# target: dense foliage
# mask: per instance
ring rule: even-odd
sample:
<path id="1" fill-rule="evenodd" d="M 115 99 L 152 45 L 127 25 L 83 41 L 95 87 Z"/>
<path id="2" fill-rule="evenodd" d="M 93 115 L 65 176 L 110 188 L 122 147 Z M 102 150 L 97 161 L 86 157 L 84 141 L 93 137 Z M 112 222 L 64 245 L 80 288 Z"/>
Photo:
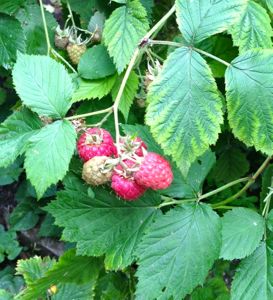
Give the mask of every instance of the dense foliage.
<path id="1" fill-rule="evenodd" d="M 119 299 L 264 300 L 273 300 L 273 206 L 271 202 L 273 178 L 273 63 L 272 24 L 273 0 L 111 0 L 64 0 L 60 1 L 0 0 L 0 299 L 49 299 L 56 300 Z M 134 150 L 133 157 L 143 168 L 131 171 L 136 186 L 142 181 L 141 198 L 123 197 L 114 184 L 92 186 L 108 181 L 112 174 L 96 174 L 96 164 L 82 174 L 84 153 L 80 154 L 78 138 L 90 127 L 106 129 L 116 139 L 114 148 L 104 150 L 103 163 L 111 156 L 118 181 L 129 166 L 123 162 L 125 141 L 135 141 L 144 147 Z M 148 158 L 144 169 L 144 161 L 149 155 L 158 159 L 152 168 Z M 159 176 L 159 182 L 148 182 Z M 161 172 L 160 162 L 166 168 Z"/>

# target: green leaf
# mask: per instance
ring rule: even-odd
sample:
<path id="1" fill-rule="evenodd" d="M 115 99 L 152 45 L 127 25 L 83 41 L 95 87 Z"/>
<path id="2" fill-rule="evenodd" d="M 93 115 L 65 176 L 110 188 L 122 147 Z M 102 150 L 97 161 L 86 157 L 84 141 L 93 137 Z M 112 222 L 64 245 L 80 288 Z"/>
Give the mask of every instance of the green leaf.
<path id="1" fill-rule="evenodd" d="M 272 208 L 270 212 L 269 212 L 267 220 L 266 219 L 268 229 L 273 232 L 273 210 Z"/>
<path id="2" fill-rule="evenodd" d="M 75 299 L 76 300 L 92 300 L 93 298 L 93 292 L 94 286 L 91 282 L 87 282 L 89 283 L 79 285 L 77 284 L 72 283 L 64 284 L 60 284 L 57 286 L 57 290 L 55 294 L 52 295 L 50 299 L 53 300 Z"/>
<path id="3" fill-rule="evenodd" d="M 31 300 L 39 298 L 46 293 L 47 289 L 54 285 L 58 285 L 60 283 L 74 283 L 80 285 L 87 283 L 94 286 L 100 271 L 101 264 L 99 259 L 81 256 L 76 256 L 74 249 L 68 251 L 62 256 L 60 257 L 59 261 L 49 268 L 44 269 L 43 263 L 41 263 L 41 259 L 33 258 L 26 261 L 20 261 L 19 267 L 17 269 L 18 273 L 23 274 L 25 278 L 28 278 L 28 286 L 21 295 L 20 299 L 25 300 Z M 34 279 L 32 273 L 34 273 L 37 280 Z M 36 272 L 42 270 L 41 274 Z M 57 297 L 53 299 L 63 299 Z"/>
<path id="4" fill-rule="evenodd" d="M 253 1 L 249 1 L 246 9 L 238 21 L 230 29 L 233 39 L 235 45 L 239 47 L 241 53 L 254 48 L 272 48 L 272 43 L 271 39 L 273 32 L 271 26 L 271 22 L 270 18 L 265 9 L 258 4 Z"/>
<path id="5" fill-rule="evenodd" d="M 213 264 L 214 260 L 218 258 L 221 242 L 220 230 L 221 226 L 219 217 L 209 206 L 192 204 L 179 207 L 171 210 L 164 215 L 158 216 L 154 223 L 150 227 L 138 249 L 137 253 L 139 257 L 137 275 L 139 280 L 137 286 L 136 295 L 136 299 L 182 299 L 188 294 L 199 284 L 203 283 L 209 271 Z"/>
<path id="6" fill-rule="evenodd" d="M 151 126 L 151 131 L 156 140 L 162 147 L 165 153 L 171 155 L 181 169 L 185 163 L 189 164 L 194 161 L 208 149 L 210 145 L 215 143 L 218 137 L 220 130 L 220 125 L 223 121 L 222 112 L 222 104 L 217 87 L 210 70 L 205 61 L 200 55 L 189 48 L 183 47 L 171 53 L 164 66 L 162 71 L 150 87 L 148 97 L 148 105 L 146 117 L 146 123 Z"/>
<path id="7" fill-rule="evenodd" d="M 9 220 L 10 228 L 16 231 L 23 230 L 28 230 L 32 228 L 36 225 L 39 220 L 38 211 L 39 213 L 38 205 L 30 198 L 26 198 L 26 199 L 20 202 L 15 208 L 9 216 Z"/>
<path id="8" fill-rule="evenodd" d="M 14 113 L 9 117 L 0 126 L 0 167 L 6 167 L 10 164 L 13 163 L 18 156 L 25 152 L 27 143 L 31 136 L 35 135 L 39 131 L 37 130 L 41 128 L 42 124 L 38 117 L 26 108 L 23 109 Z"/>
<path id="9" fill-rule="evenodd" d="M 121 100 L 119 105 L 119 109 L 122 113 L 125 119 L 125 121 L 127 121 L 131 105 L 132 105 L 136 94 L 138 89 L 139 82 L 137 74 L 135 72 L 131 72 L 131 73 L 126 83 L 124 91 L 122 95 Z M 123 74 L 118 77 L 118 78 L 111 92 L 114 102 L 116 98 L 123 78 Z"/>
<path id="10" fill-rule="evenodd" d="M 113 57 L 115 63 L 118 71 L 120 73 L 123 71 L 129 62 L 132 56 L 134 51 L 141 39 L 146 33 L 149 27 L 149 25 L 145 9 L 138 0 L 133 0 L 126 5 L 121 7 L 117 8 L 107 20 L 105 26 L 103 33 L 104 41 L 107 47 L 111 57 Z"/>
<path id="11" fill-rule="evenodd" d="M 14 163 L 10 165 L 6 168 L 0 168 L 0 186 L 3 185 L 7 185 L 13 183 L 13 182 L 18 180 L 18 178 L 24 169 L 20 168 L 21 162 L 19 161 L 15 161 Z"/>
<path id="12" fill-rule="evenodd" d="M 47 44 L 43 24 L 40 7 L 36 4 L 28 4 L 23 7 L 25 8 L 20 9 L 16 15 L 22 25 L 24 33 L 26 37 L 26 52 L 29 54 L 40 54 L 47 55 Z M 46 11 L 45 12 L 45 16 L 51 45 L 54 45 L 54 41 L 55 29 L 57 27 L 57 23 L 52 14 Z"/>
<path id="13" fill-rule="evenodd" d="M 246 0 L 220 0 L 214 1 L 190 0 L 192 1 L 184 0 L 176 0 L 177 21 L 184 38 L 191 44 L 195 44 L 205 39 L 214 34 L 222 32 L 229 28 L 232 25 L 239 19 L 240 15 L 243 11 L 247 2 Z"/>
<path id="14" fill-rule="evenodd" d="M 242 260 L 236 273 L 232 283 L 231 294 L 231 300 L 269 300 L 273 299 L 273 249 L 272 240 L 270 243 L 268 240 L 267 244 L 263 242 L 256 250 L 252 255 Z"/>
<path id="15" fill-rule="evenodd" d="M 266 3 L 271 13 L 272 11 L 273 13 L 273 0 L 264 0 L 262 1 L 266 1 Z"/>
<path id="16" fill-rule="evenodd" d="M 15 274 L 14 269 L 9 266 L 8 266 L 0 271 L 0 289 L 3 289 L 9 292 L 14 295 L 16 294 L 23 288 L 24 284 L 23 278 L 20 276 L 15 276 Z"/>
<path id="17" fill-rule="evenodd" d="M 79 75 L 85 79 L 99 79 L 112 75 L 116 72 L 116 70 L 111 58 L 110 57 L 105 46 L 103 45 L 98 45 L 91 48 L 90 48 L 84 53 L 80 60 L 80 62 L 78 68 Z"/>
<path id="18" fill-rule="evenodd" d="M 245 208 L 235 208 L 230 211 L 226 213 L 222 219 L 222 246 L 221 250 L 220 257 L 228 260 L 239 259 L 243 258 L 251 254 L 259 245 L 264 233 L 264 228 L 265 224 L 264 220 L 261 215 L 249 209 Z"/>
<path id="19" fill-rule="evenodd" d="M 116 269 L 123 268 L 131 264 L 135 258 L 135 249 L 142 237 L 146 229 L 150 224 L 155 216 L 160 213 L 156 207 L 160 202 L 160 199 L 155 192 L 147 192 L 140 200 L 133 202 L 126 202 L 117 198 L 106 190 L 102 189 L 94 190 L 95 194 L 95 198 L 91 198 L 87 195 L 87 191 L 63 191 L 58 193 L 57 200 L 52 202 L 46 207 L 46 211 L 52 214 L 56 219 L 55 223 L 60 226 L 64 227 L 62 239 L 77 243 L 77 253 L 81 255 L 100 256 L 105 254 L 105 264 L 108 269 Z"/>
<path id="20" fill-rule="evenodd" d="M 0 7 L 0 12 L 8 14 L 11 14 L 9 15 L 16 13 L 17 10 L 22 6 L 25 1 L 26 0 L 1 0 Z"/>
<path id="21" fill-rule="evenodd" d="M 24 104 L 40 115 L 55 118 L 63 118 L 72 104 L 71 100 L 73 89 L 72 81 L 71 78 L 63 65 L 46 56 L 38 56 L 20 55 L 18 58 L 13 70 L 13 80 L 17 92 Z"/>
<path id="22" fill-rule="evenodd" d="M 228 116 L 230 125 L 235 136 L 242 141 L 248 146 L 253 146 L 258 150 L 270 155 L 273 153 L 273 104 L 272 100 L 273 90 L 273 50 L 249 50 L 232 61 L 226 72 L 226 83 Z"/>
<path id="23" fill-rule="evenodd" d="M 0 66 L 3 65 L 6 67 L 16 60 L 16 55 L 17 51 L 24 52 L 25 50 L 25 39 L 23 31 L 20 22 L 13 17 L 0 13 Z"/>
<path id="24" fill-rule="evenodd" d="M 5 231 L 3 226 L 0 223 L 0 242 L 1 240 L 0 247 L 0 262 L 3 262 L 5 258 L 6 255 L 8 259 L 11 260 L 15 259 L 20 253 L 22 249 L 19 245 L 16 239 L 17 239 L 16 232 L 12 231 Z"/>
<path id="25" fill-rule="evenodd" d="M 86 99 L 97 99 L 95 98 L 101 99 L 105 96 L 110 93 L 116 81 L 117 77 L 118 76 L 114 75 L 105 78 L 91 81 L 88 81 L 80 79 L 78 88 L 74 93 L 72 97 L 72 101 L 75 102 Z"/>
<path id="26" fill-rule="evenodd" d="M 76 133 L 74 128 L 69 121 L 58 121 L 45 127 L 36 135 L 30 139 L 30 145 L 27 150 L 26 155 L 25 166 L 28 178 L 36 190 L 38 198 L 41 198 L 46 190 L 50 185 L 55 184 L 64 177 L 68 169 L 70 161 L 75 149 L 76 139 Z"/>
<path id="27" fill-rule="evenodd" d="M 211 175 L 215 180 L 216 182 L 220 182 L 227 183 L 237 179 L 244 176 L 249 170 L 249 163 L 247 159 L 245 154 L 238 148 L 234 147 L 228 147 L 219 157 L 216 163 L 215 167 L 212 171 Z"/>

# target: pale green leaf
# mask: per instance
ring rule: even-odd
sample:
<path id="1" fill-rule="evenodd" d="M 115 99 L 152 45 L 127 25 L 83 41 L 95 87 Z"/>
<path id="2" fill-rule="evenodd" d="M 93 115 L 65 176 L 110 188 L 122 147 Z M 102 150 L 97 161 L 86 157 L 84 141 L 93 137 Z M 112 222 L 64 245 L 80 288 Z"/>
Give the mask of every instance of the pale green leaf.
<path id="1" fill-rule="evenodd" d="M 269 212 L 267 220 L 266 219 L 268 229 L 273 232 L 273 210 L 272 208 L 270 212 Z"/>
<path id="2" fill-rule="evenodd" d="M 204 0 L 176 0 L 177 21 L 184 38 L 191 44 L 195 44 L 205 39 L 214 34 L 222 32 L 226 30 L 238 20 L 245 7 L 247 0 L 210 0 L 212 1 Z"/>
<path id="3" fill-rule="evenodd" d="M 13 80 L 17 92 L 24 104 L 40 115 L 55 118 L 60 118 L 65 116 L 72 103 L 71 100 L 73 89 L 72 81 L 71 78 L 63 65 L 46 56 L 40 56 L 20 55 L 18 58 L 13 70 Z"/>
<path id="4" fill-rule="evenodd" d="M 80 60 L 78 68 L 79 75 L 85 79 L 89 79 L 93 80 L 95 79 L 99 79 L 112 75 L 116 72 L 116 70 L 111 58 L 110 57 L 105 46 L 103 45 L 97 45 L 90 48 L 83 54 L 83 55 Z"/>
<path id="5" fill-rule="evenodd" d="M 177 207 L 171 210 L 164 215 L 158 216 L 154 223 L 150 227 L 138 249 L 137 253 L 139 257 L 137 274 L 138 280 L 136 295 L 138 300 L 151 299 L 171 299 L 178 300 L 182 299 L 194 289 L 198 285 L 203 283 L 208 273 L 214 262 L 218 257 L 221 244 L 220 228 L 221 228 L 220 220 L 216 213 L 207 205 L 198 205 L 194 204 Z"/>
<path id="6" fill-rule="evenodd" d="M 28 4 L 21 8 L 16 15 L 16 18 L 18 18 L 22 25 L 23 30 L 26 37 L 26 52 L 29 54 L 40 54 L 47 55 L 47 44 L 43 24 L 40 7 L 36 4 Z M 51 45 L 54 45 L 54 41 L 55 29 L 57 27 L 57 23 L 53 15 L 45 10 L 45 17 L 49 35 Z"/>
<path id="7" fill-rule="evenodd" d="M 22 172 L 23 170 L 20 166 L 22 162 L 21 160 L 18 160 L 16 161 L 7 167 L 5 168 L 0 168 L 0 186 L 3 185 L 7 185 L 13 183 L 13 182 L 18 180 L 18 178 Z M 0 132 L 0 136 L 1 138 L 1 134 Z M 1 132 L 1 128 L 0 130 Z"/>
<path id="8" fill-rule="evenodd" d="M 267 245 L 264 241 L 260 246 L 252 255 L 242 260 L 239 266 L 232 283 L 231 294 L 231 300 L 273 300 L 273 250 L 272 239 L 270 243 L 268 240 Z"/>
<path id="9" fill-rule="evenodd" d="M 204 59 L 199 54 L 188 48 L 183 47 L 172 52 L 164 65 L 163 69 L 149 89 L 146 119 L 147 124 L 151 126 L 151 131 L 156 140 L 162 147 L 165 153 L 171 155 L 180 168 L 183 168 L 183 164 L 189 164 L 194 161 L 208 149 L 210 145 L 215 143 L 218 137 L 220 130 L 220 125 L 223 121 L 222 112 L 222 104 L 217 87 L 210 70 Z"/>
<path id="10" fill-rule="evenodd" d="M 253 146 L 258 150 L 270 155 L 273 153 L 273 104 L 272 100 L 273 94 L 273 50 L 249 50 L 232 61 L 226 72 L 226 81 L 227 99 L 228 117 L 230 125 L 235 136 L 242 141 L 248 146 Z"/>
<path id="11" fill-rule="evenodd" d="M 222 219 L 222 246 L 220 256 L 222 258 L 230 260 L 243 258 L 251 254 L 258 247 L 260 243 L 264 233 L 265 223 L 263 217 L 257 213 L 249 209 L 245 208 L 235 208 L 230 211 L 226 213 Z"/>
<path id="12" fill-rule="evenodd" d="M 160 199 L 155 192 L 147 192 L 140 200 L 133 202 L 126 202 L 117 198 L 107 190 L 101 189 L 95 190 L 95 197 L 91 198 L 87 195 L 87 191 L 83 193 L 82 191 L 63 191 L 58 193 L 57 201 L 52 201 L 45 209 L 52 214 L 56 219 L 55 223 L 60 226 L 64 227 L 62 239 L 77 243 L 77 253 L 80 255 L 100 256 L 105 254 L 105 263 L 107 269 L 116 269 L 123 268 L 129 265 L 134 261 L 136 247 L 143 236 L 144 232 L 150 224 L 155 216 L 160 213 L 156 207 L 160 203 Z"/>
<path id="13" fill-rule="evenodd" d="M 271 26 L 271 22 L 270 18 L 265 9 L 258 4 L 251 0 L 249 1 L 245 10 L 238 21 L 230 28 L 230 30 L 235 45 L 239 47 L 241 53 L 254 48 L 272 48 L 272 43 L 271 39 L 273 32 Z"/>
<path id="14" fill-rule="evenodd" d="M 82 100 L 89 99 L 97 99 L 95 98 L 101 99 L 105 96 L 110 93 L 116 81 L 117 77 L 118 76 L 114 75 L 101 79 L 89 81 L 80 79 L 78 88 L 75 91 L 72 97 L 72 101 L 75 102 Z"/>
<path id="15" fill-rule="evenodd" d="M 113 57 L 115 63 L 118 71 L 120 74 L 122 72 L 129 62 L 132 56 L 134 51 L 141 39 L 146 33 L 149 27 L 146 11 L 138 0 L 133 0 L 125 5 L 116 9 L 108 19 L 107 19 L 103 33 L 104 42 L 108 48 L 111 57 Z"/>
<path id="16" fill-rule="evenodd" d="M 69 121 L 56 121 L 55 123 L 48 125 L 41 130 L 37 135 L 33 136 L 30 140 L 31 143 L 26 152 L 25 169 L 26 167 L 27 176 L 36 190 L 38 198 L 41 198 L 46 190 L 50 185 L 55 184 L 64 177 L 68 169 L 70 160 L 75 150 L 76 138 L 76 133 L 74 128 Z"/>
<path id="17" fill-rule="evenodd" d="M 126 83 L 125 88 L 122 95 L 119 106 L 119 109 L 122 113 L 126 121 L 127 121 L 131 105 L 132 105 L 136 94 L 138 89 L 138 85 L 139 83 L 137 74 L 135 72 L 131 72 L 131 73 Z M 116 98 L 123 78 L 123 75 L 122 75 L 118 77 L 116 82 L 114 86 L 113 87 L 111 94 L 114 102 Z"/>
<path id="18" fill-rule="evenodd" d="M 211 175 L 216 182 L 220 182 L 227 183 L 237 179 L 244 176 L 249 170 L 249 163 L 247 159 L 245 154 L 238 148 L 234 147 L 227 147 L 227 149 L 222 153 L 220 155 L 216 163 L 215 167 L 212 171 Z"/>
<path id="19" fill-rule="evenodd" d="M 5 167 L 14 162 L 14 161 L 19 155 L 23 154 L 26 148 L 27 143 L 30 137 L 36 134 L 41 127 L 42 123 L 36 115 L 27 109 L 25 108 L 16 112 L 6 119 L 0 126 L 0 166 Z"/>
<path id="20" fill-rule="evenodd" d="M 25 50 L 25 39 L 24 35 L 23 30 L 19 21 L 13 17 L 0 13 L 0 66 L 2 65 L 7 66 L 16 60 L 16 55 L 17 51 L 24 52 Z"/>

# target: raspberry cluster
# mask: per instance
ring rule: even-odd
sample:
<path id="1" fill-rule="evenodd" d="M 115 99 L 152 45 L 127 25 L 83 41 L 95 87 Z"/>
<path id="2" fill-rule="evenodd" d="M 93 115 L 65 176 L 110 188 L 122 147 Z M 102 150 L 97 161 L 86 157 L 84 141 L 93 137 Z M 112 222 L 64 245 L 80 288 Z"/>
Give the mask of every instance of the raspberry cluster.
<path id="1" fill-rule="evenodd" d="M 170 186 L 173 179 L 173 174 L 169 162 L 157 153 L 148 152 L 146 144 L 138 137 L 131 137 L 127 136 L 120 139 L 120 154 L 118 155 L 117 150 L 112 137 L 108 131 L 100 128 L 89 128 L 85 133 L 80 136 L 77 144 L 78 154 L 84 162 L 82 177 L 89 185 L 100 185 L 111 181 L 111 187 L 117 195 L 125 200 L 130 201 L 135 200 L 144 194 L 148 188 L 155 190 L 165 189 Z"/>

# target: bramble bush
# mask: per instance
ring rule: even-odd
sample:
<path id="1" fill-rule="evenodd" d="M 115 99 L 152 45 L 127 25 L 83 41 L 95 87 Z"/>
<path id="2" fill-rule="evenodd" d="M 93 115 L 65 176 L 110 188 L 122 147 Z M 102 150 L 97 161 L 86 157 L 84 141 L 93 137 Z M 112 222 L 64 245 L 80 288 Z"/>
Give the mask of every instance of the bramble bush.
<path id="1" fill-rule="evenodd" d="M 271 199 L 273 192 L 273 93 L 272 0 L 162 0 L 64 0 L 60 1 L 0 0 L 0 195 L 0 299 L 50 299 L 59 300 L 116 299 L 273 300 L 273 213 Z M 45 240 L 61 246 L 61 250 L 47 246 L 46 254 L 39 248 Z M 23 238 L 35 233 L 35 239 L 27 244 Z"/>

